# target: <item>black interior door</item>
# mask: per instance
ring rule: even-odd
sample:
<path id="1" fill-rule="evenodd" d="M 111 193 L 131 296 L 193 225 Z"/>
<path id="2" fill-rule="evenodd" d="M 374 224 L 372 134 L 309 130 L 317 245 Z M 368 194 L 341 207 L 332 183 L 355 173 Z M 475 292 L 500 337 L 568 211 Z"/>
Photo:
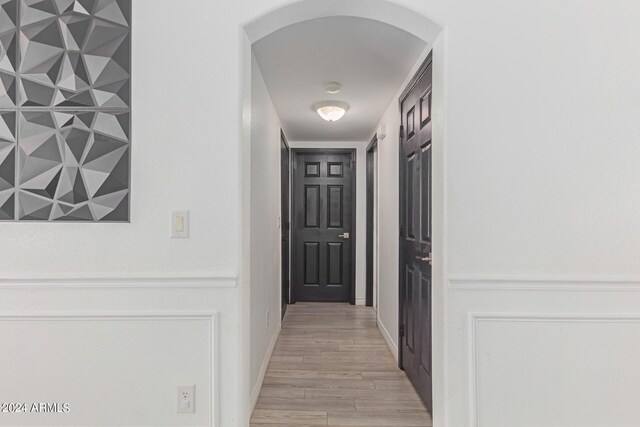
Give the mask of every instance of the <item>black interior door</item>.
<path id="1" fill-rule="evenodd" d="M 401 134 L 401 227 L 400 231 L 401 249 L 400 266 L 401 292 L 400 299 L 402 367 L 430 411 L 432 410 L 432 276 L 431 258 L 432 250 L 432 147 L 431 102 L 432 69 L 430 65 L 423 67 L 418 79 L 401 102 L 402 125 Z"/>
<path id="2" fill-rule="evenodd" d="M 282 253 L 281 255 L 282 263 L 281 267 L 282 287 L 282 303 L 281 316 L 284 317 L 289 300 L 290 284 L 290 190 L 290 150 L 284 134 L 281 131 L 281 249 Z"/>
<path id="3" fill-rule="evenodd" d="M 352 300 L 353 268 L 354 217 L 355 207 L 353 203 L 355 192 L 353 180 L 355 176 L 354 152 L 342 152 L 302 151 L 294 150 L 293 198 L 294 210 L 292 268 L 293 301 L 338 302 L 348 302 Z"/>

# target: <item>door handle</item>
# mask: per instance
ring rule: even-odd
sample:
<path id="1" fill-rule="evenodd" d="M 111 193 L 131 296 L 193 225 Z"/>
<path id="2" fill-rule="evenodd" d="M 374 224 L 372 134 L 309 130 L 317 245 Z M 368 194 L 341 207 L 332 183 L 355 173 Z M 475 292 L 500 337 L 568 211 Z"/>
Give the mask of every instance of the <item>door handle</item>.
<path id="1" fill-rule="evenodd" d="M 350 233 L 347 232 L 343 234 L 340 234 L 338 237 L 345 239 L 349 239 L 350 237 Z"/>
<path id="2" fill-rule="evenodd" d="M 432 265 L 432 253 L 428 253 L 430 254 L 427 257 L 417 256 L 416 255 L 416 259 L 421 260 L 419 261 L 429 262 L 430 265 Z"/>

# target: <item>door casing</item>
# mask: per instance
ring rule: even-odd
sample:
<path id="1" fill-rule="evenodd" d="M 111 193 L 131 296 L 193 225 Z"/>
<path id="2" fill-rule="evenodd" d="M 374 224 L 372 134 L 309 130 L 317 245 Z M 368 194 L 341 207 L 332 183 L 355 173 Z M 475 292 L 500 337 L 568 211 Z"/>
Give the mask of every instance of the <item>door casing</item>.
<path id="1" fill-rule="evenodd" d="M 374 270 L 376 267 L 376 263 L 374 259 L 374 239 L 376 234 L 374 228 L 374 210 L 376 207 L 374 204 L 374 175 L 375 171 L 374 164 L 374 154 L 377 148 L 378 140 L 377 136 L 374 137 L 366 149 L 366 173 L 367 177 L 366 192 L 367 199 L 366 210 L 366 219 L 367 223 L 366 230 L 366 239 L 367 243 L 366 250 L 366 306 L 373 307 L 374 283 Z"/>
<path id="2" fill-rule="evenodd" d="M 350 154 L 352 170 L 351 176 L 352 200 L 357 200 L 356 178 L 357 174 L 356 149 L 334 149 L 312 148 L 293 148 L 291 151 L 291 163 L 292 167 L 291 176 L 295 178 L 297 163 L 295 160 L 297 154 L 316 154 L 320 155 L 327 154 Z M 353 203 L 351 214 L 352 228 L 350 233 L 352 241 L 351 248 L 351 281 L 349 295 L 349 303 L 355 306 L 356 292 L 356 247 L 357 238 L 356 233 L 357 225 L 356 221 L 357 215 L 357 203 Z M 296 214 L 292 215 L 291 240 L 290 246 L 295 244 L 298 238 L 296 230 Z M 294 192 L 291 192 L 291 212 L 297 212 L 297 207 L 296 198 Z M 296 304 L 295 292 L 290 292 L 290 304 Z M 293 261 L 290 265 L 290 277 L 292 277 Z"/>
<path id="3" fill-rule="evenodd" d="M 290 203 L 291 163 L 290 148 L 283 130 L 281 130 L 281 145 L 286 152 L 286 155 L 281 151 L 281 162 L 284 162 L 286 156 L 286 163 L 281 163 L 281 217 L 280 221 L 282 249 L 281 250 L 282 255 L 281 264 L 281 287 L 282 299 L 281 318 L 284 318 L 286 311 L 286 307 L 290 302 L 290 282 L 291 278 L 290 247 L 291 238 L 290 231 Z"/>

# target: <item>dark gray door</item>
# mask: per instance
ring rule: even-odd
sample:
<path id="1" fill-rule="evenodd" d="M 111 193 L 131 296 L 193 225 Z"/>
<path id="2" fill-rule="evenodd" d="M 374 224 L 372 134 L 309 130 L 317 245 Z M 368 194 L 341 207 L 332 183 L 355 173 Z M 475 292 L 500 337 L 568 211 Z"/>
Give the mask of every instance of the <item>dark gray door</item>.
<path id="1" fill-rule="evenodd" d="M 401 227 L 400 231 L 401 249 L 400 273 L 401 277 L 401 341 L 402 367 L 430 411 L 432 407 L 432 269 L 431 263 L 432 243 L 432 142 L 431 99 L 432 69 L 430 63 L 422 72 L 401 102 L 402 127 L 401 132 Z"/>
<path id="2" fill-rule="evenodd" d="M 290 284 L 290 236 L 289 238 L 290 230 L 290 152 L 288 143 L 283 132 L 281 132 L 281 253 L 282 264 L 281 266 L 282 288 L 282 303 L 281 316 L 284 317 L 289 300 Z"/>
<path id="3" fill-rule="evenodd" d="M 294 210 L 292 268 L 293 301 L 340 302 L 353 302 L 353 259 L 352 247 L 354 240 L 354 199 L 355 191 L 353 179 L 355 175 L 354 152 L 328 152 L 294 150 L 293 198 Z"/>

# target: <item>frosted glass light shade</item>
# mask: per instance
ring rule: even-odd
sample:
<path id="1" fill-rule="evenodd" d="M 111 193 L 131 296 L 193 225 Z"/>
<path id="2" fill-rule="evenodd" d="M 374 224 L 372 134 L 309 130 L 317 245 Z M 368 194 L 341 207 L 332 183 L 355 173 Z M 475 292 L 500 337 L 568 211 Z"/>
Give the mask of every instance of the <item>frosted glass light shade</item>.
<path id="1" fill-rule="evenodd" d="M 348 105 L 340 102 L 325 102 L 314 105 L 314 111 L 324 120 L 330 122 L 334 122 L 339 120 L 343 118 L 346 113 L 348 109 Z"/>
<path id="2" fill-rule="evenodd" d="M 326 107 L 322 107 L 317 109 L 317 113 L 319 114 L 321 118 L 327 121 L 331 122 L 339 120 L 346 114 L 346 109 L 336 106 L 328 106 Z"/>

